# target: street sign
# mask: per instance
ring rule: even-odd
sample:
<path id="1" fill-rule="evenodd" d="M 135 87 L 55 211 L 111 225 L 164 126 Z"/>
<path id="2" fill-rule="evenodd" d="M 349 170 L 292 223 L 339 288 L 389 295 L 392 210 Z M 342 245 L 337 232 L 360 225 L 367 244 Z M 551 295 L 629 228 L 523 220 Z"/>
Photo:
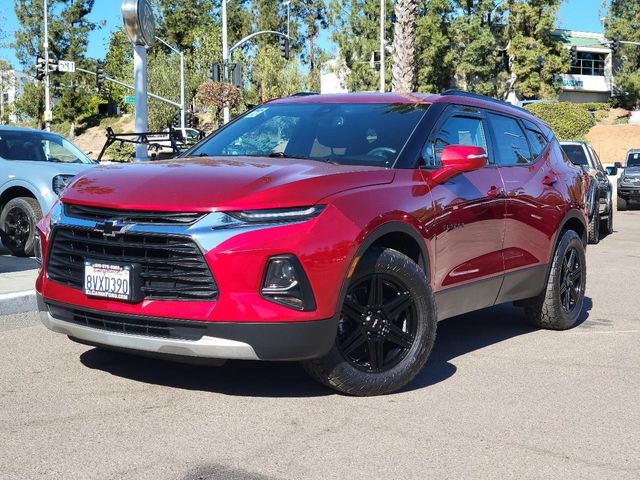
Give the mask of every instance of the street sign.
<path id="1" fill-rule="evenodd" d="M 125 96 L 125 98 L 124 99 L 126 104 L 135 104 L 135 96 Z"/>
<path id="2" fill-rule="evenodd" d="M 58 63 L 58 71 L 61 72 L 68 72 L 72 73 L 75 72 L 75 62 L 73 61 L 68 61 L 60 60 Z"/>

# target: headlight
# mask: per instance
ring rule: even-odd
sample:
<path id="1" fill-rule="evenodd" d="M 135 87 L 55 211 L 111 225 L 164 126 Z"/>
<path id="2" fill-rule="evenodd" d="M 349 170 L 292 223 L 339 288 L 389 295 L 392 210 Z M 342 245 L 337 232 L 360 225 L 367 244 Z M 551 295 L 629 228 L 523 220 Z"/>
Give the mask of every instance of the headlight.
<path id="1" fill-rule="evenodd" d="M 226 212 L 224 222 L 215 228 L 231 228 L 246 225 L 281 223 L 304 221 L 315 217 L 321 213 L 325 207 L 325 205 L 310 206 L 276 209 L 251 210 L 230 212 Z"/>
<path id="2" fill-rule="evenodd" d="M 61 174 L 62 175 L 57 175 L 53 177 L 52 184 L 52 190 L 59 196 L 63 191 L 74 176 L 75 175 L 71 175 Z"/>

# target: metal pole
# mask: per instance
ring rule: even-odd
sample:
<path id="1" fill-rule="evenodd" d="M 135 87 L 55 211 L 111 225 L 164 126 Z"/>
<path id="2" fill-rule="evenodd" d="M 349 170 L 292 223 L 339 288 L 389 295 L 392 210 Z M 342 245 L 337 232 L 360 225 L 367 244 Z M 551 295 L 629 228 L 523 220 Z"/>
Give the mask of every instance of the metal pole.
<path id="1" fill-rule="evenodd" d="M 290 10 L 291 0 L 289 0 L 285 3 L 287 7 L 287 35 L 289 38 L 290 34 Z"/>
<path id="2" fill-rule="evenodd" d="M 181 83 L 180 90 L 180 126 L 182 130 L 184 136 L 185 120 L 185 89 L 184 66 L 184 54 L 180 51 L 180 85 Z"/>
<path id="3" fill-rule="evenodd" d="M 43 45 L 44 49 L 45 69 L 45 114 L 45 127 L 48 132 L 51 128 L 52 115 L 50 101 L 50 87 L 49 64 L 49 52 L 48 29 L 48 1 L 44 0 L 44 40 Z"/>
<path id="4" fill-rule="evenodd" d="M 223 67 L 223 81 L 226 82 L 228 81 L 228 70 L 227 66 L 228 60 L 228 47 L 227 24 L 227 10 L 226 6 L 227 0 L 222 0 L 222 45 Z M 228 104 L 225 104 L 223 110 L 223 123 L 226 124 L 229 122 L 230 117 L 230 113 Z"/>
<path id="5" fill-rule="evenodd" d="M 134 45 L 134 75 L 135 97 L 135 133 L 143 133 L 148 131 L 148 116 L 147 93 L 147 51 L 145 46 L 138 45 Z M 136 147 L 135 161 L 144 161 L 148 160 L 148 146 L 139 143 Z"/>
<path id="6" fill-rule="evenodd" d="M 380 3 L 380 92 L 385 92 L 385 0 L 381 0 Z"/>

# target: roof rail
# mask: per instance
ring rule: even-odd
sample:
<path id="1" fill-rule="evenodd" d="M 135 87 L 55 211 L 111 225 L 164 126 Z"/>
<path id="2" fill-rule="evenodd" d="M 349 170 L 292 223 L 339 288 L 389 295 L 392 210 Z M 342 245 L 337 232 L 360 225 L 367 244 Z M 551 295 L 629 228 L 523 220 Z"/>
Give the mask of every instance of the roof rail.
<path id="1" fill-rule="evenodd" d="M 454 95 L 475 98 L 499 104 L 513 108 L 528 113 L 529 115 L 533 115 L 530 111 L 524 108 L 514 105 L 502 100 L 487 96 L 466 91 L 459 90 L 455 89 L 448 89 L 441 92 L 441 95 Z"/>
<path id="2" fill-rule="evenodd" d="M 317 95 L 320 93 L 316 92 L 306 91 L 302 91 L 289 95 L 292 97 L 306 96 Z"/>

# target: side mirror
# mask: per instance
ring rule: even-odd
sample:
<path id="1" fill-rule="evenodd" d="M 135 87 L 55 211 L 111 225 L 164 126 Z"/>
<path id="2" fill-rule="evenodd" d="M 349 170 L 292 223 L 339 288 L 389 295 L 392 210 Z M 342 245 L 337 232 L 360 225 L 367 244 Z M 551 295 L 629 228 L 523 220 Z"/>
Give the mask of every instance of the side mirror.
<path id="1" fill-rule="evenodd" d="M 613 167 L 609 166 L 607 168 L 606 166 L 606 171 L 607 175 L 612 176 L 616 176 L 618 173 L 618 167 L 614 166 Z"/>
<path id="2" fill-rule="evenodd" d="M 623 169 L 623 166 L 621 162 L 615 162 L 614 164 L 615 168 L 621 169 L 622 167 Z"/>
<path id="3" fill-rule="evenodd" d="M 441 167 L 432 173 L 432 179 L 436 182 L 440 183 L 445 181 L 460 173 L 468 172 L 482 168 L 486 166 L 488 159 L 487 153 L 483 148 L 475 146 L 459 145 L 448 145 L 442 150 L 441 157 Z"/>

